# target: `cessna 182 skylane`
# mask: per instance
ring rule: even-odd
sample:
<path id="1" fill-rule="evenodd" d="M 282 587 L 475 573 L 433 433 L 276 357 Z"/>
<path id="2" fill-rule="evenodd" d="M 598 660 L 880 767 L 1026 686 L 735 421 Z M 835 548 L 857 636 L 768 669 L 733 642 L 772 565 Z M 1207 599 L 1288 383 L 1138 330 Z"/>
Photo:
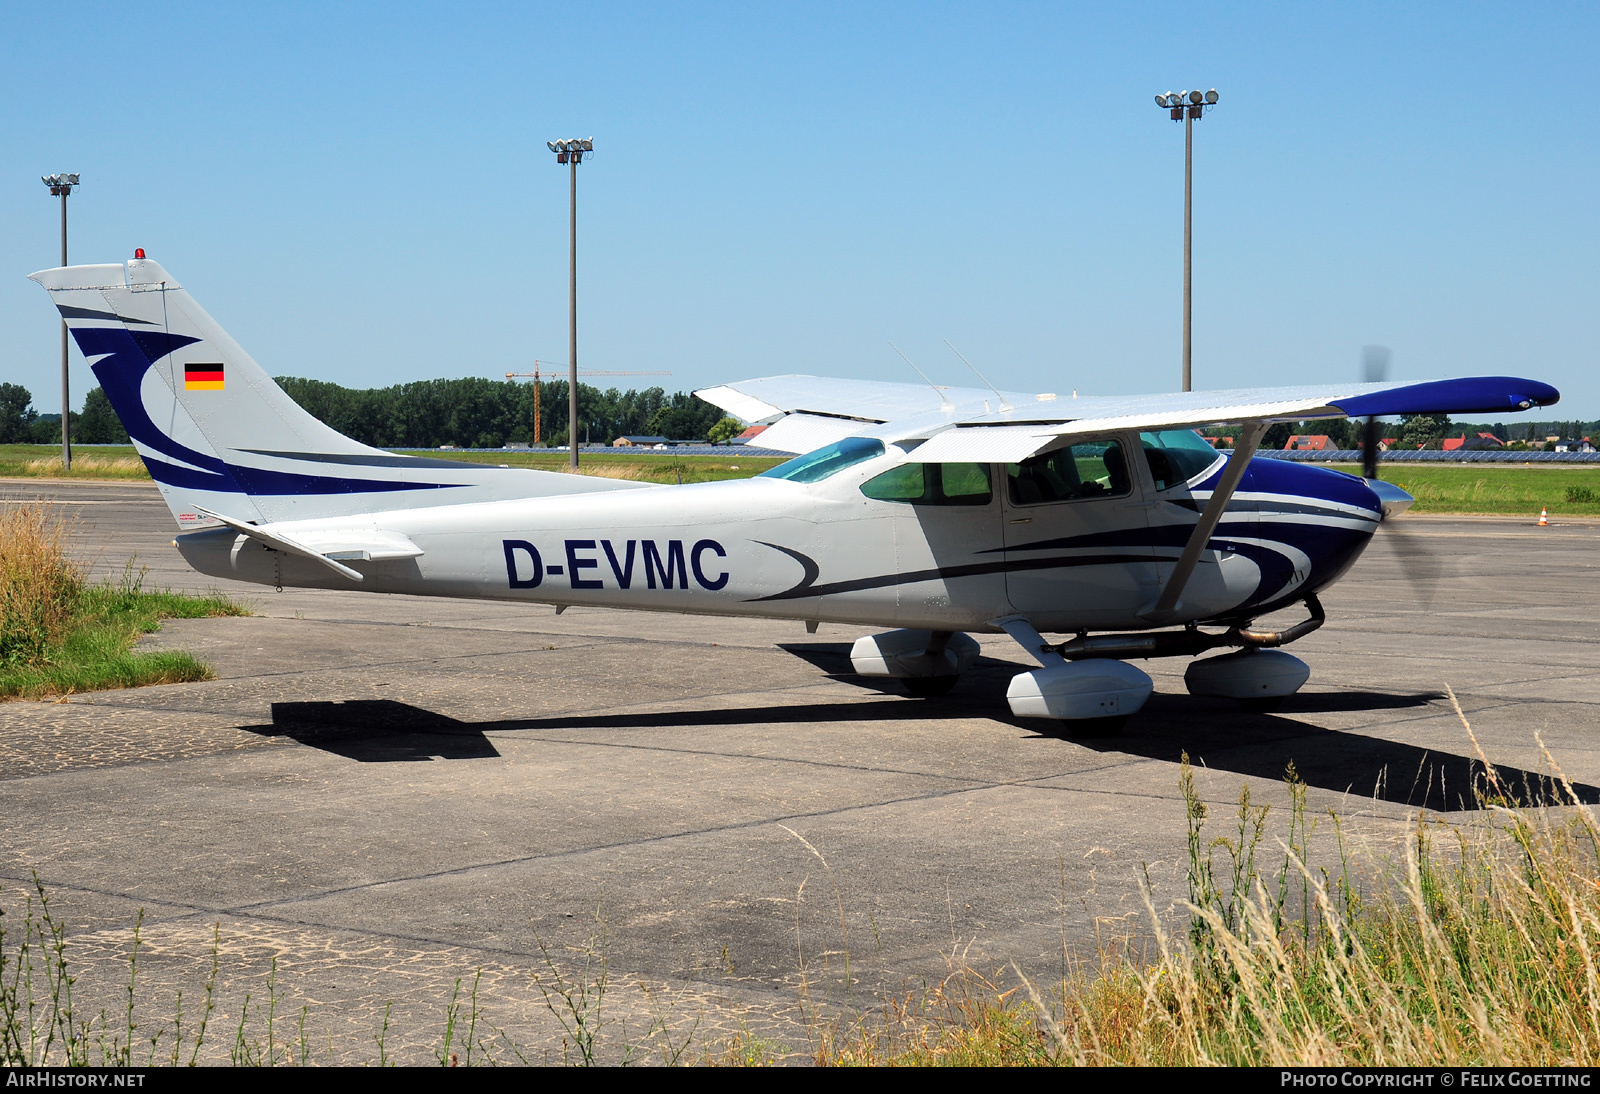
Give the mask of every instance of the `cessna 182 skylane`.
<path id="1" fill-rule="evenodd" d="M 1153 682 L 1127 660 L 1231 650 L 1192 662 L 1185 677 L 1190 692 L 1266 702 L 1294 693 L 1309 676 L 1305 663 L 1277 648 L 1322 623 L 1317 593 L 1353 565 L 1381 522 L 1412 502 L 1395 486 L 1331 470 L 1251 457 L 1270 422 L 1427 412 L 1500 414 L 1555 404 L 1559 392 L 1538 381 L 1493 376 L 1419 383 L 1336 384 L 1122 398 L 1084 398 L 796 376 L 751 379 L 696 394 L 746 421 L 775 418 L 760 443 L 797 457 L 750 480 L 666 486 L 397 455 L 360 444 L 323 425 L 296 405 L 159 264 L 140 255 L 130 263 L 60 267 L 30 275 L 49 292 L 179 523 L 178 549 L 200 573 L 273 585 L 372 591 L 857 624 L 888 628 L 856 642 L 851 657 L 857 673 L 901 678 L 914 694 L 947 691 L 979 651 L 969 632 L 1010 634 L 1041 667 L 1013 677 L 1006 697 L 1014 714 L 1098 725 L 1138 711 Z M 1303 601 L 1310 618 L 1279 632 L 1252 630 L 1253 619 Z M 1239 441 L 1231 455 L 1214 451 L 1193 427 L 1236 422 Z"/>

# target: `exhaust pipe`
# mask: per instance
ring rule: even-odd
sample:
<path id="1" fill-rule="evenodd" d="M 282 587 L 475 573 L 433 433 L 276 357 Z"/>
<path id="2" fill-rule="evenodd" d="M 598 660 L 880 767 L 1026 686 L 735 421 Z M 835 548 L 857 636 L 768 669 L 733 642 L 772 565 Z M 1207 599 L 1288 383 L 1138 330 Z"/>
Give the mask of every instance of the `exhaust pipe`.
<path id="1" fill-rule="evenodd" d="M 1050 648 L 1069 661 L 1097 658 L 1122 659 L 1174 656 L 1194 656 L 1218 647 L 1235 647 L 1268 649 L 1286 645 L 1320 628 L 1326 620 L 1325 612 L 1314 594 L 1303 598 L 1311 617 L 1280 631 L 1259 631 L 1236 626 L 1221 634 L 1207 633 L 1192 625 L 1180 631 L 1161 631 L 1090 636 L 1083 634 Z"/>

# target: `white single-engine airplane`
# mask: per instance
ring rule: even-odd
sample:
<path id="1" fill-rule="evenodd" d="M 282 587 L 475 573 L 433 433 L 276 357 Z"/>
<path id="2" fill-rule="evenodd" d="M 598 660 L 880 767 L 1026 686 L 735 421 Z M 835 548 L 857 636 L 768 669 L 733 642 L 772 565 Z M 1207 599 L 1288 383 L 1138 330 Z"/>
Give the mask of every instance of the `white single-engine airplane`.
<path id="1" fill-rule="evenodd" d="M 1323 622 L 1316 593 L 1350 568 L 1382 521 L 1412 502 L 1398 487 L 1342 472 L 1251 457 L 1270 422 L 1437 412 L 1498 415 L 1556 403 L 1558 391 L 1532 379 L 1481 377 L 1420 383 L 1335 384 L 1122 398 L 1078 398 L 799 376 L 746 380 L 695 393 L 746 421 L 777 417 L 759 443 L 798 456 L 749 480 L 670 486 L 396 455 L 345 438 L 298 407 L 161 266 L 141 253 L 130 263 L 53 268 L 30 275 L 49 292 L 179 523 L 178 549 L 201 574 L 276 585 L 789 619 L 891 628 L 856 642 L 851 657 L 857 673 L 900 678 L 913 694 L 946 692 L 979 651 L 968 631 L 1010 634 L 1041 667 L 1013 677 L 1007 695 L 1012 713 L 1101 729 L 1138 710 L 1153 689 L 1150 678 L 1126 660 L 1232 650 L 1190 663 L 1185 680 L 1191 693 L 1269 703 L 1295 692 L 1308 677 L 1307 665 L 1277 648 Z M 1253 619 L 1302 601 L 1310 618 L 1279 632 L 1251 630 Z M 1214 451 L 1194 426 L 1238 423 L 1233 454 Z M 1052 645 L 1041 632 L 1072 636 Z"/>

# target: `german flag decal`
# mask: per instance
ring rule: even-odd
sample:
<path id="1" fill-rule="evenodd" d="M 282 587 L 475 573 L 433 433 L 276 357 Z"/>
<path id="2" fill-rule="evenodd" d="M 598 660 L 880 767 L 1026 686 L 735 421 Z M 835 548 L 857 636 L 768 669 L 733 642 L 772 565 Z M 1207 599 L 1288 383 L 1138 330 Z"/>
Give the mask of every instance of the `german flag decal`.
<path id="1" fill-rule="evenodd" d="M 189 363 L 184 366 L 185 390 L 224 390 L 224 367 L 222 363 Z"/>

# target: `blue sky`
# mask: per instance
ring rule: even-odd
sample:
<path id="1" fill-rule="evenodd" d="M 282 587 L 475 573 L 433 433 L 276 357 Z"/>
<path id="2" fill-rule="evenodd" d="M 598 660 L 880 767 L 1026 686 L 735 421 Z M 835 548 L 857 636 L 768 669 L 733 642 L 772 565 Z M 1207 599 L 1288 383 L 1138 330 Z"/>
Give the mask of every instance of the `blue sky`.
<path id="1" fill-rule="evenodd" d="M 971 382 L 946 337 L 1001 387 L 1108 394 L 1172 391 L 1179 383 L 1183 140 L 1152 99 L 1158 91 L 1217 87 L 1222 105 L 1196 125 L 1195 381 L 1203 388 L 1352 378 L 1365 343 L 1390 345 L 1397 378 L 1513 372 L 1557 384 L 1563 417 L 1599 418 L 1600 120 L 1600 9 L 1592 5 L 668 5 L 8 5 L 0 16 L 0 78 L 11 106 L 1 118 L 0 379 L 27 385 L 41 411 L 58 410 L 58 332 L 46 296 L 23 275 L 57 261 L 57 210 L 37 176 L 78 170 L 85 182 L 71 200 L 73 262 L 118 261 L 144 246 L 269 370 L 367 387 L 436 376 L 499 375 L 566 358 L 566 177 L 543 142 L 592 135 L 598 152 L 579 169 L 580 365 L 598 369 L 670 369 L 669 390 L 786 371 L 915 381 L 886 343 L 893 340 L 938 381 Z M 74 350 L 74 402 L 94 382 Z"/>

